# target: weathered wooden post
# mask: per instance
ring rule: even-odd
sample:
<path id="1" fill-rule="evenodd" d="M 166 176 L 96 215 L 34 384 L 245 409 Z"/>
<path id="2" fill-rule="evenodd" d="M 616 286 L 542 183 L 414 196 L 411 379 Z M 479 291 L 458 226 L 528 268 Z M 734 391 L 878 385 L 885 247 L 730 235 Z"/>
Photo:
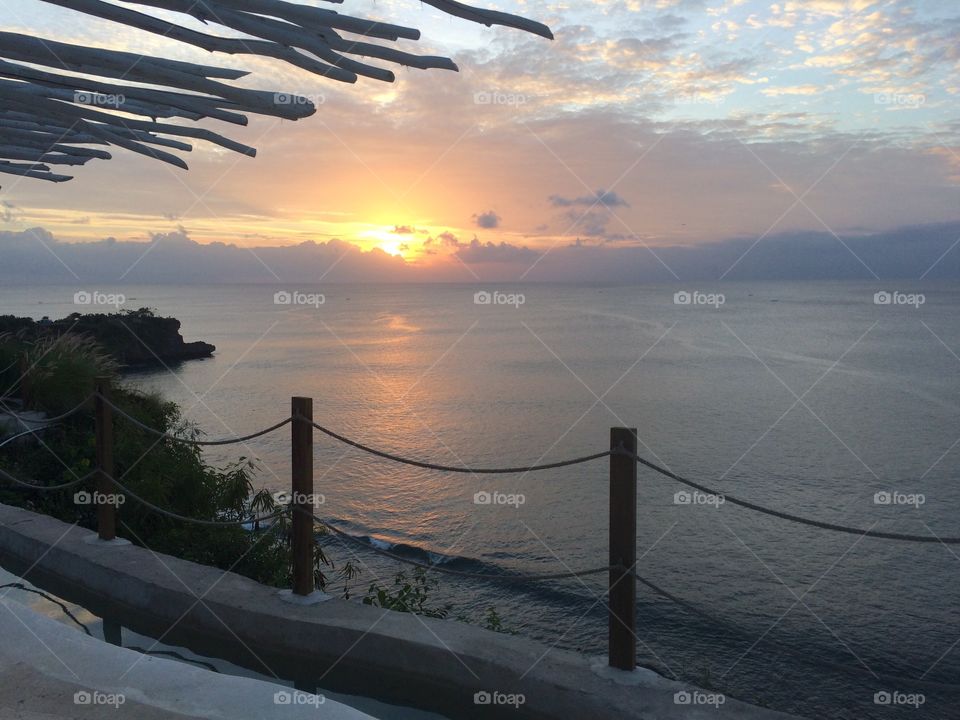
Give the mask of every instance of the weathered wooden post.
<path id="1" fill-rule="evenodd" d="M 303 596 L 309 596 L 315 590 L 313 563 L 314 554 L 313 513 L 313 398 L 293 397 L 291 404 L 292 421 L 291 427 L 292 479 L 292 496 L 291 500 L 292 526 L 293 594 Z"/>
<path id="2" fill-rule="evenodd" d="M 95 433 L 97 470 L 94 499 L 96 506 L 99 538 L 104 541 L 113 541 L 116 536 L 116 504 L 107 501 L 109 496 L 116 494 L 117 490 L 111 481 L 114 472 L 113 455 L 113 428 L 111 408 L 107 401 L 110 395 L 110 380 L 106 378 L 97 378 L 95 386 L 96 390 L 95 403 Z"/>
<path id="3" fill-rule="evenodd" d="M 609 509 L 609 564 L 616 567 L 610 570 L 608 599 L 609 611 L 608 662 L 611 667 L 629 671 L 634 670 L 636 662 L 636 583 L 633 576 L 636 562 L 637 496 L 637 463 L 633 456 L 637 454 L 637 432 L 635 428 L 621 428 L 613 427 L 610 436 L 611 451 L 609 477 L 610 486 Z"/>

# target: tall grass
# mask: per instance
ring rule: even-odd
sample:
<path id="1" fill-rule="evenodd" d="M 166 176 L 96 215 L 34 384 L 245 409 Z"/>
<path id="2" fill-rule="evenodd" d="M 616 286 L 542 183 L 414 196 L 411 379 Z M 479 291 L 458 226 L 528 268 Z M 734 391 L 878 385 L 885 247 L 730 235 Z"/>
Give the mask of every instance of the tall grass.
<path id="1" fill-rule="evenodd" d="M 0 395 L 17 395 L 24 400 L 26 408 L 43 410 L 54 416 L 74 408 L 92 393 L 97 377 L 118 378 L 119 365 L 91 339 L 85 336 L 72 334 L 44 337 L 29 341 L 9 335 L 0 336 Z"/>

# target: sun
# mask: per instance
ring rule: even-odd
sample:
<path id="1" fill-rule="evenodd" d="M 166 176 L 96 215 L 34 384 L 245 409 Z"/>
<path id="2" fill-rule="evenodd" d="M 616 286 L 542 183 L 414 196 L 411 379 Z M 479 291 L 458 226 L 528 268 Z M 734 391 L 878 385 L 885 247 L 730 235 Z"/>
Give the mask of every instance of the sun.
<path id="1" fill-rule="evenodd" d="M 398 255 L 402 257 L 404 254 L 403 241 L 395 238 L 381 240 L 377 246 L 378 247 L 385 252 L 391 255 Z"/>
<path id="2" fill-rule="evenodd" d="M 360 237 L 363 243 L 362 247 L 366 249 L 379 249 L 388 254 L 394 256 L 404 257 L 408 255 L 410 251 L 407 245 L 408 238 L 395 234 L 391 228 L 381 227 L 383 228 L 370 229 L 360 233 Z"/>

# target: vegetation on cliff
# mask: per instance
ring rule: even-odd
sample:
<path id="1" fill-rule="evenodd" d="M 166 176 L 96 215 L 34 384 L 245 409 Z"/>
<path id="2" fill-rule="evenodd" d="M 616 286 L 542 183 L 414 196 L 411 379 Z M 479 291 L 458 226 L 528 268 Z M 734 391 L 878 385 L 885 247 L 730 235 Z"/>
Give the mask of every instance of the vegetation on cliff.
<path id="1" fill-rule="evenodd" d="M 0 336 L 8 335 L 29 343 L 51 342 L 64 335 L 89 337 L 120 366 L 140 366 L 175 363 L 187 360 L 208 357 L 215 351 L 215 346 L 205 342 L 185 342 L 180 332 L 181 322 L 175 318 L 157 316 L 148 307 L 140 309 L 107 314 L 100 313 L 88 314 L 74 313 L 59 320 L 25 318 L 12 316 L 0 316 Z"/>

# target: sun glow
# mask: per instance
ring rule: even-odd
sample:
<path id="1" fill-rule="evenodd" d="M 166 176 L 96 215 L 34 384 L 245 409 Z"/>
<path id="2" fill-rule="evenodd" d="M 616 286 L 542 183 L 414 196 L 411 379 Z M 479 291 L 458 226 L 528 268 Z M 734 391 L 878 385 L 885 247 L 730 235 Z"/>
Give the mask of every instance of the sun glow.
<path id="1" fill-rule="evenodd" d="M 406 247 L 401 239 L 391 239 L 387 240 L 382 240 L 378 245 L 379 248 L 390 255 L 398 255 L 403 257 L 405 253 Z"/>
<path id="2" fill-rule="evenodd" d="M 378 228 L 359 233 L 364 249 L 371 249 L 377 248 L 390 255 L 408 258 L 413 252 L 409 242 L 410 237 L 394 233 L 391 228 Z"/>

